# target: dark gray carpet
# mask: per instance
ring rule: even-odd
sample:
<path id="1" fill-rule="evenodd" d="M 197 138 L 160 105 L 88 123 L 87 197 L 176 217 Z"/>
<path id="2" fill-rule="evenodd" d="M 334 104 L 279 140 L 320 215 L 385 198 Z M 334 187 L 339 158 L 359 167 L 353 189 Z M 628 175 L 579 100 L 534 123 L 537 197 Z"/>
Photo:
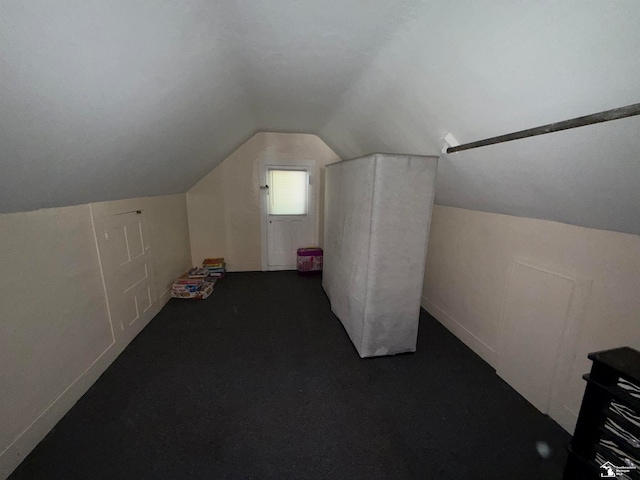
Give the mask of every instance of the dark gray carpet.
<path id="1" fill-rule="evenodd" d="M 16 470 L 10 479 L 329 479 L 560 479 L 566 456 L 565 447 L 571 437 L 554 422 L 537 411 L 505 383 L 485 363 L 423 310 L 416 354 L 361 360 L 357 355 L 338 319 L 332 314 L 319 277 L 301 278 L 295 272 L 231 274 L 217 285 L 213 295 L 205 301 L 172 300 Z M 549 460 L 540 459 L 535 450 L 535 440 L 548 441 L 553 453 Z"/>

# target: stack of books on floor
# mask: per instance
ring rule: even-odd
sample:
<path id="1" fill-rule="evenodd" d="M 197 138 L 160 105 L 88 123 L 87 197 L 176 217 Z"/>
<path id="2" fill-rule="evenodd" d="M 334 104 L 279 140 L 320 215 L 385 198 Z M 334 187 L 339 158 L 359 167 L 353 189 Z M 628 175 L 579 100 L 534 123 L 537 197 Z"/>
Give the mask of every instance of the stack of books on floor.
<path id="1" fill-rule="evenodd" d="M 212 278 L 216 279 L 219 278 L 223 278 L 226 274 L 226 264 L 224 258 L 206 258 L 203 262 L 203 268 L 208 271 L 208 278 Z"/>
<path id="2" fill-rule="evenodd" d="M 199 299 L 207 299 L 211 294 L 218 278 L 209 277 L 208 269 L 201 267 L 197 267 L 192 269 L 174 282 L 171 292 L 171 297 L 176 298 Z"/>
<path id="3" fill-rule="evenodd" d="M 205 268 L 201 267 L 197 267 L 192 269 L 187 273 L 187 277 L 191 279 L 202 278 L 206 278 L 209 274 L 208 270 Z"/>
<path id="4" fill-rule="evenodd" d="M 181 276 L 173 285 L 171 291 L 171 297 L 176 298 L 201 299 L 205 299 L 210 296 L 217 281 L 226 275 L 226 264 L 223 258 L 206 258 L 201 267 L 196 267 Z"/>

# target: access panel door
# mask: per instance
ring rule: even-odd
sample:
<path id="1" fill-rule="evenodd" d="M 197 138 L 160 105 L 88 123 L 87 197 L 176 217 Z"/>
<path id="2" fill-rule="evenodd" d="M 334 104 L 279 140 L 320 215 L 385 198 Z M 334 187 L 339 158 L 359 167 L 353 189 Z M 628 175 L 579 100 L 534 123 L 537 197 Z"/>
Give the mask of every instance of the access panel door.
<path id="1" fill-rule="evenodd" d="M 151 253 L 147 239 L 143 213 L 139 211 L 94 218 L 96 236 L 107 296 L 110 315 L 116 337 L 123 338 L 128 342 L 144 328 L 157 312 L 157 307 L 153 287 Z"/>
<path id="2" fill-rule="evenodd" d="M 499 341 L 499 359 L 497 367 L 497 374 L 510 384 L 513 388 L 543 413 L 549 413 L 552 388 L 562 340 L 575 282 L 570 278 L 543 268 L 512 261 L 502 315 L 502 329 Z"/>

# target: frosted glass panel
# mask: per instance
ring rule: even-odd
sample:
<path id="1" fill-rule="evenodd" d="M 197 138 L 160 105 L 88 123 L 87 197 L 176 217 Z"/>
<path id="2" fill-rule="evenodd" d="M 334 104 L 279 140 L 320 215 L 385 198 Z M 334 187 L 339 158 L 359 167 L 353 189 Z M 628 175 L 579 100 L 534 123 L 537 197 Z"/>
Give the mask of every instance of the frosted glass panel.
<path id="1" fill-rule="evenodd" d="M 303 215 L 307 214 L 307 197 L 308 175 L 307 171 L 285 170 L 269 170 L 269 214 L 274 215 Z"/>

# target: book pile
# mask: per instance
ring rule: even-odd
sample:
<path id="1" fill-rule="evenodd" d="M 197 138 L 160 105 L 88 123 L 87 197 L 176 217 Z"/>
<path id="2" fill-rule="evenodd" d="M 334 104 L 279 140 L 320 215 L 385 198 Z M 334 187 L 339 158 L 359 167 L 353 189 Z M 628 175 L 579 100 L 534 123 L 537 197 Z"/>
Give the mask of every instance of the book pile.
<path id="1" fill-rule="evenodd" d="M 203 269 L 208 270 L 208 278 L 223 278 L 226 274 L 226 264 L 223 258 L 206 258 L 203 262 Z"/>
<path id="2" fill-rule="evenodd" d="M 206 299 L 212 292 L 217 279 L 201 278 L 189 278 L 187 274 L 175 281 L 171 290 L 171 297 L 176 298 L 202 299 Z"/>
<path id="3" fill-rule="evenodd" d="M 210 296 L 217 281 L 226 275 L 226 264 L 223 258 L 206 258 L 203 262 L 203 266 L 193 268 L 176 280 L 173 285 L 171 291 L 171 297 L 176 298 L 205 299 Z"/>
<path id="4" fill-rule="evenodd" d="M 189 279 L 200 278 L 204 278 L 208 276 L 209 272 L 207 268 L 201 267 L 197 267 L 190 270 L 187 275 Z"/>

